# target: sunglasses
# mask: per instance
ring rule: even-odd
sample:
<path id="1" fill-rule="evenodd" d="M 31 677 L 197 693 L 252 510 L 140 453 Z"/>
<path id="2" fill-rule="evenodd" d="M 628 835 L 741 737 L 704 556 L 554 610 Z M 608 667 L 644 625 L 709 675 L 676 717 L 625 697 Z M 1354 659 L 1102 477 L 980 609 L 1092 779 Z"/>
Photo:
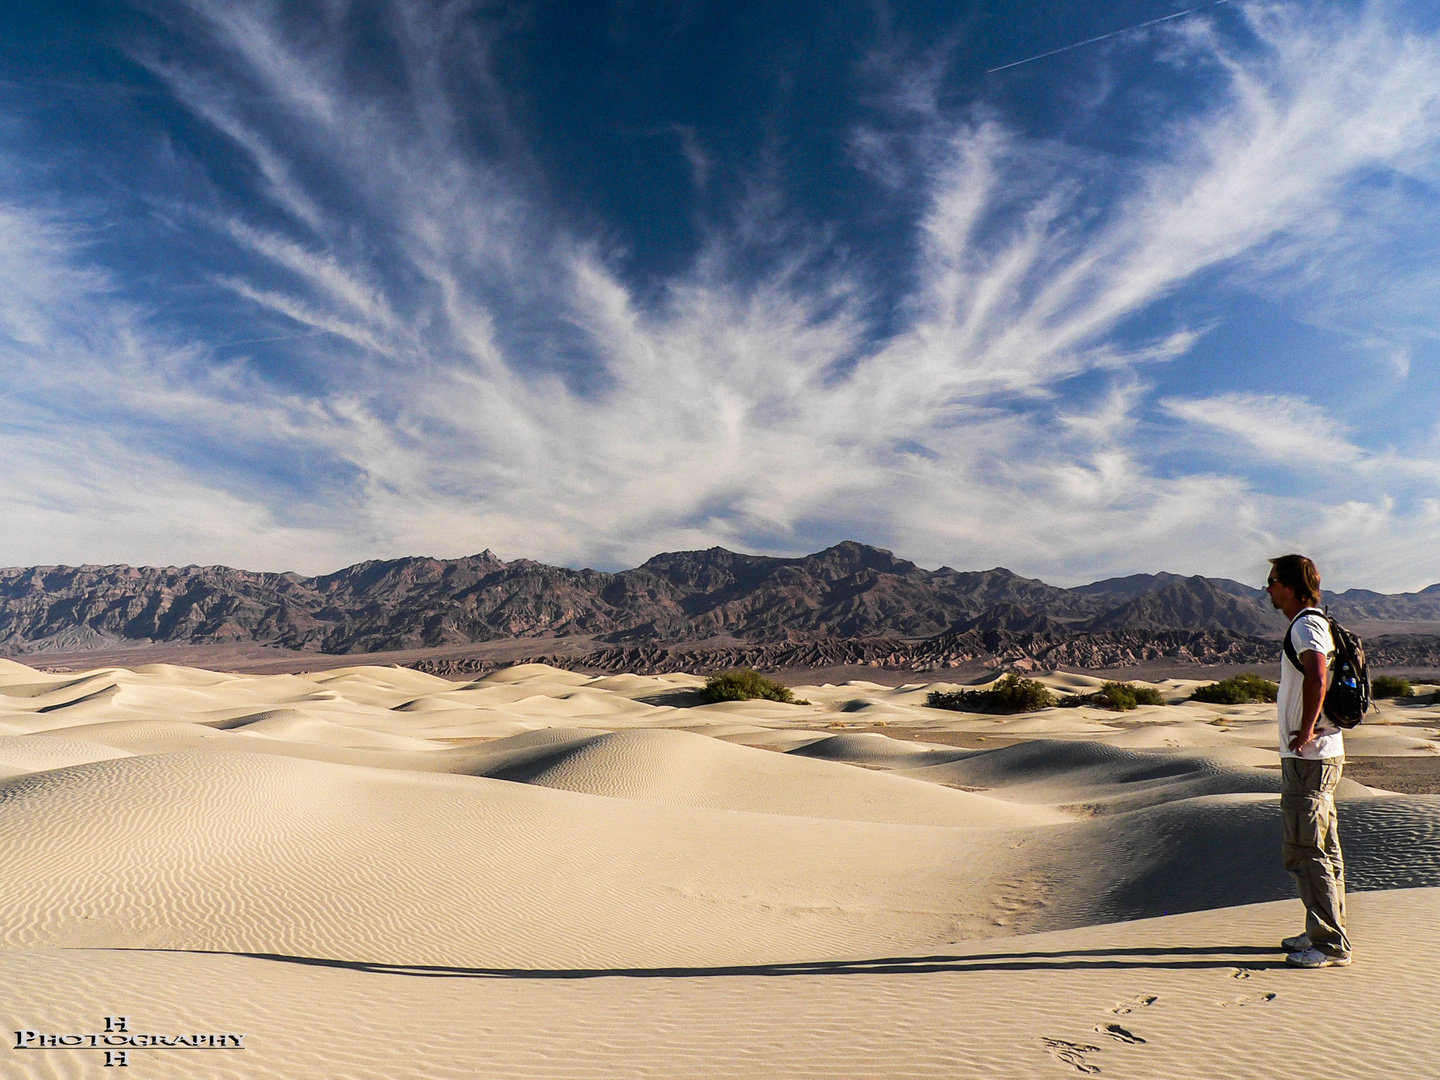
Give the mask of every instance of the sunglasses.
<path id="1" fill-rule="evenodd" d="M 1268 578 L 1265 586 L 1267 590 L 1273 586 L 1278 583 L 1278 579 L 1272 576 Z"/>

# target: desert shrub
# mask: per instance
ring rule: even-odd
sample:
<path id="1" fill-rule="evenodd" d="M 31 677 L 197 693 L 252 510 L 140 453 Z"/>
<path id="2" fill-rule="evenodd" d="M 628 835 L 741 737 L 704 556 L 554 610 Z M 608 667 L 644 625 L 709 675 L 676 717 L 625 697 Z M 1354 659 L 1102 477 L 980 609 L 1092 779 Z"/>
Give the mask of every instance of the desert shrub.
<path id="1" fill-rule="evenodd" d="M 1162 706 L 1166 700 L 1155 687 L 1142 687 L 1133 683 L 1106 683 L 1099 689 L 1103 696 L 1112 697 L 1120 711 L 1137 706 Z M 1126 707 L 1126 701 L 1136 703 Z"/>
<path id="2" fill-rule="evenodd" d="M 1117 711 L 1131 711 L 1139 705 L 1156 705 L 1163 704 L 1163 700 L 1155 687 L 1141 686 L 1125 682 L 1107 681 L 1095 695 L 1097 705 Z"/>
<path id="3" fill-rule="evenodd" d="M 1371 683 L 1371 696 L 1376 699 L 1387 698 L 1406 698 L 1413 697 L 1415 693 L 1409 680 L 1396 676 L 1382 675 L 1373 679 Z"/>
<path id="4" fill-rule="evenodd" d="M 1131 711 L 1139 705 L 1155 705 L 1164 704 L 1164 700 L 1154 687 L 1137 685 L 1124 682 L 1106 681 L 1098 691 L 1087 694 L 1066 695 L 1057 703 L 1063 707 L 1075 707 L 1086 705 L 1118 711 Z"/>
<path id="5" fill-rule="evenodd" d="M 931 707 L 944 709 L 998 713 L 1017 713 L 1037 710 L 1055 705 L 1057 701 L 1046 686 L 1035 680 L 1025 679 L 1013 672 L 1003 676 L 989 690 L 957 691 L 948 692 L 933 691 L 928 695 L 926 704 Z"/>
<path id="6" fill-rule="evenodd" d="M 1277 701 L 1278 685 L 1254 673 L 1246 672 L 1214 683 L 1199 687 L 1192 693 L 1191 700 L 1220 704 L 1239 704 Z"/>
<path id="7" fill-rule="evenodd" d="M 809 704 L 797 699 L 789 688 L 750 669 L 736 669 L 709 676 L 701 693 L 706 703 L 763 699 L 786 703 Z"/>

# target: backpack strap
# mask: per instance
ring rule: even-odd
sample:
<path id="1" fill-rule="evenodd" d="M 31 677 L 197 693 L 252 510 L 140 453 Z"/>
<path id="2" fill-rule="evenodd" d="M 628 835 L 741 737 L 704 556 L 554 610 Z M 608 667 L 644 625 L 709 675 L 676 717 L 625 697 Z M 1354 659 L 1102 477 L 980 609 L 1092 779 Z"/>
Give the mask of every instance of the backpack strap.
<path id="1" fill-rule="evenodd" d="M 1328 623 L 1328 614 L 1319 607 L 1308 607 L 1301 610 L 1291 621 L 1287 628 L 1283 641 L 1283 651 L 1285 656 L 1297 670 L 1303 675 L 1304 669 L 1291 639 L 1291 630 L 1298 619 L 1311 612 L 1317 612 L 1326 617 Z"/>

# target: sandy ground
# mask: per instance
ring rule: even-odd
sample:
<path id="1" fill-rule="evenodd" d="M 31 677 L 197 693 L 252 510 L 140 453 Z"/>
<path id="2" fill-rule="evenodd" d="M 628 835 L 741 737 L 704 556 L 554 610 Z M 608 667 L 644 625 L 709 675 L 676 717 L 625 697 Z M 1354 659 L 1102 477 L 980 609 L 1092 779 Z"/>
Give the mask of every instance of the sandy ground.
<path id="1" fill-rule="evenodd" d="M 349 667 L 305 675 L 239 675 L 160 665 L 47 674 L 0 660 L 0 1029 L 0 1077 L 384 1077 L 959 1076 L 1276 1077 L 1293 1075 L 1299 1045 L 1312 1045 L 1332 1077 L 1440 1076 L 1432 930 L 1440 905 L 1440 706 L 1392 702 L 1347 739 L 1356 764 L 1340 795 L 1357 963 L 1316 973 L 1285 969 L 1277 939 L 1301 929 L 1302 911 L 1279 867 L 1273 706 L 1213 706 L 1184 701 L 1196 682 L 1157 683 L 1169 703 L 1121 715 L 1083 707 L 1003 718 L 926 709 L 926 694 L 949 683 L 797 685 L 808 704 L 698 704 L 695 676 L 586 676 L 529 664 L 463 683 L 396 668 Z M 108 1072 L 104 1048 L 62 1045 L 122 1015 L 133 1033 L 183 1045 L 130 1047 L 124 1074 Z M 1098 679 L 1061 673 L 1045 679 L 1059 689 L 1088 690 Z M 243 1035 L 242 1046 L 185 1047 L 198 1035 Z"/>

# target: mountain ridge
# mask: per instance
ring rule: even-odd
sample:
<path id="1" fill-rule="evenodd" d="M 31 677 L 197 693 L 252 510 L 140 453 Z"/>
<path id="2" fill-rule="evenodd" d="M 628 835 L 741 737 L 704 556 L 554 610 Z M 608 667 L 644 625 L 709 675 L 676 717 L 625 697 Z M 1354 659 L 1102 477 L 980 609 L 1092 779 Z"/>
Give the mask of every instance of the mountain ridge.
<path id="1" fill-rule="evenodd" d="M 536 637 L 588 636 L 613 646 L 671 645 L 719 637 L 761 646 L 876 637 L 914 642 L 968 633 L 1042 634 L 1049 639 L 1098 634 L 1145 635 L 1179 630 L 1274 638 L 1285 625 L 1261 592 L 1236 581 L 1164 572 L 1112 578 L 1066 589 L 998 567 L 982 571 L 926 570 L 881 548 L 847 540 L 810 555 L 791 557 L 750 555 L 721 548 L 659 553 L 633 569 L 612 572 L 552 566 L 529 559 L 503 560 L 488 550 L 453 560 L 419 556 L 366 561 L 322 575 L 249 571 L 222 566 L 136 567 L 129 564 L 0 568 L 0 649 L 23 656 L 54 643 L 170 642 L 200 644 L 247 642 L 344 654 Z M 1416 593 L 1384 594 L 1362 589 L 1327 595 L 1333 614 L 1342 619 L 1440 621 L 1439 583 Z"/>

